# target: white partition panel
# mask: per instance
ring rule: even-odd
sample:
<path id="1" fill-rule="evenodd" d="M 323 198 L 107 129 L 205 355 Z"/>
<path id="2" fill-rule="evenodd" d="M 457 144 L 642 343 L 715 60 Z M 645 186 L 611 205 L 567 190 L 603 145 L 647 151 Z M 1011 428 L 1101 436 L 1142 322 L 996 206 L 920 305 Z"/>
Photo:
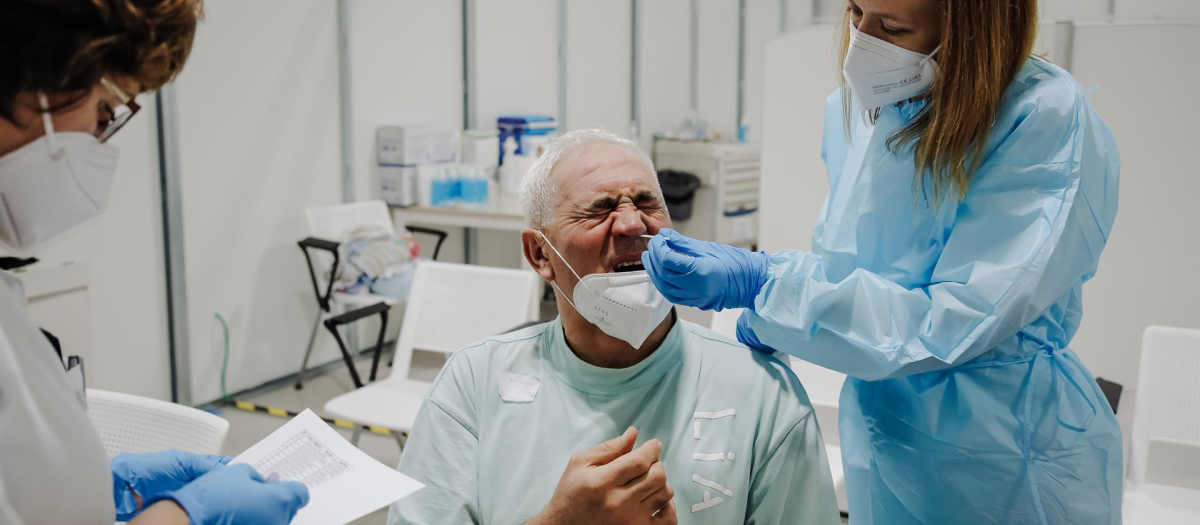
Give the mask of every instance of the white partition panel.
<path id="1" fill-rule="evenodd" d="M 220 397 L 222 334 L 213 314 L 219 313 L 228 320 L 231 333 L 228 388 L 232 393 L 298 371 L 316 309 L 305 263 L 296 242 L 306 234 L 303 210 L 308 206 L 341 202 L 339 141 L 336 3 L 323 0 L 276 0 L 247 2 L 227 0 L 208 2 L 189 65 L 178 81 L 179 125 L 182 172 L 183 224 L 192 391 L 192 401 L 199 403 Z M 318 361 L 333 358 L 332 344 L 319 348 Z"/>
<path id="2" fill-rule="evenodd" d="M 764 57 L 763 134 L 759 248 L 770 252 L 786 249 L 810 249 L 812 232 L 829 187 L 824 165 L 820 157 L 823 131 L 825 99 L 836 87 L 836 55 L 833 48 L 833 25 L 809 27 L 774 39 L 766 44 Z"/>
<path id="3" fill-rule="evenodd" d="M 1148 20 L 1155 19 L 1169 21 L 1177 21 L 1200 22 L 1200 1 L 1194 0 L 1112 0 L 1114 3 L 1115 13 L 1119 20 Z"/>
<path id="4" fill-rule="evenodd" d="M 64 348 L 64 353 L 82 355 L 85 360 L 89 386 L 160 399 L 170 399 L 168 332 L 162 227 L 155 98 L 150 94 L 138 97 L 144 109 L 109 142 L 120 148 L 120 158 L 106 214 L 95 225 L 52 247 L 38 258 L 51 265 L 66 261 L 85 263 L 89 271 L 88 277 L 86 322 L 90 324 L 90 348 Z M 79 312 L 57 312 L 51 304 L 40 309 L 48 315 L 74 319 Z"/>
<path id="5" fill-rule="evenodd" d="M 1040 18 L 1045 21 L 1098 21 L 1107 19 L 1111 0 L 1039 0 Z M 1135 0 L 1139 2 L 1144 0 Z"/>
<path id="6" fill-rule="evenodd" d="M 737 120 L 738 46 L 739 7 L 738 0 L 705 0 L 697 2 L 698 32 L 696 40 L 698 49 L 697 93 L 699 110 L 712 128 L 728 137 L 736 137 Z"/>
<path id="7" fill-rule="evenodd" d="M 690 43 L 690 0 L 656 0 L 638 2 L 639 18 L 638 80 L 637 93 L 640 118 L 638 123 L 643 147 L 650 151 L 653 133 L 674 130 L 689 112 Z"/>
<path id="8" fill-rule="evenodd" d="M 1049 21 L 1040 23 L 1038 30 L 1037 38 L 1032 49 L 1032 53 L 1043 57 L 1050 61 L 1060 65 L 1065 63 L 1064 57 L 1056 56 L 1061 53 L 1054 47 L 1059 39 L 1057 38 L 1059 31 L 1069 31 L 1069 29 L 1064 29 L 1056 22 Z M 1071 24 L 1062 24 L 1068 26 Z"/>
<path id="9" fill-rule="evenodd" d="M 424 0 L 355 0 L 349 3 L 349 43 L 353 114 L 354 168 L 357 198 L 366 200 L 377 194 L 377 164 L 375 160 L 375 131 L 379 126 L 419 122 L 432 122 L 456 127 L 462 127 L 463 97 L 461 2 L 431 2 Z"/>
<path id="10" fill-rule="evenodd" d="M 598 2 L 591 0 L 567 0 L 566 5 L 567 22 L 566 29 L 566 51 L 567 55 L 566 74 L 566 114 L 563 118 L 566 129 L 578 129 L 601 127 L 624 136 L 630 129 L 632 37 L 631 33 L 632 3 L 626 0 Z"/>
<path id="11" fill-rule="evenodd" d="M 1122 162 L 1119 213 L 1096 277 L 1084 287 L 1084 317 L 1073 345 L 1094 373 L 1136 389 L 1141 334 L 1148 324 L 1200 328 L 1200 152 L 1200 133 L 1195 124 L 1200 118 L 1200 110 L 1189 102 L 1200 83 L 1200 67 L 1193 58 L 1190 67 L 1182 67 L 1178 57 L 1200 50 L 1200 25 L 1152 24 L 1079 24 L 1075 29 L 1073 72 L 1085 88 L 1099 87 L 1089 98 L 1114 132 Z"/>
<path id="12" fill-rule="evenodd" d="M 497 116 L 507 114 L 542 114 L 556 116 L 559 110 L 558 97 L 558 0 L 522 0 L 498 1 L 480 0 L 475 2 L 475 31 L 474 35 L 476 84 L 474 88 L 476 103 L 475 127 L 494 127 Z"/>
<path id="13" fill-rule="evenodd" d="M 747 141 L 758 143 L 762 136 L 763 81 L 764 69 L 763 53 L 766 43 L 781 33 L 780 20 L 780 0 L 746 0 L 746 43 L 744 54 L 746 79 L 743 94 L 745 98 L 744 115 L 748 128 Z"/>
<path id="14" fill-rule="evenodd" d="M 827 23 L 833 22 L 842 16 L 847 7 L 847 2 L 844 0 L 812 0 L 812 4 L 813 15 L 816 21 Z"/>
<path id="15" fill-rule="evenodd" d="M 786 18 L 785 23 L 787 32 L 798 30 L 810 24 L 814 23 L 815 4 L 824 0 L 779 0 L 783 4 L 782 8 L 785 12 L 783 16 Z"/>

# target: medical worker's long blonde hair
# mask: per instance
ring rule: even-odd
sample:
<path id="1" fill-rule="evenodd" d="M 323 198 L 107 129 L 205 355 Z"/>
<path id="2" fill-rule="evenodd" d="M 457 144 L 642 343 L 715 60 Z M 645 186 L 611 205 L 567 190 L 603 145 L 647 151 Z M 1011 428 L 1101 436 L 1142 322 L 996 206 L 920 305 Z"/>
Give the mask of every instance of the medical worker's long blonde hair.
<path id="1" fill-rule="evenodd" d="M 934 56 L 938 70 L 927 104 L 920 113 L 887 140 L 888 148 L 894 152 L 910 147 L 914 158 L 915 174 L 913 184 L 915 195 L 937 206 L 951 189 L 959 200 L 965 198 L 972 176 L 983 161 L 983 150 L 998 110 L 1002 96 L 1031 52 L 1037 31 L 1037 0 L 937 0 L 944 23 L 939 52 Z M 843 116 L 848 132 L 855 109 L 846 80 L 842 76 Z M 849 47 L 851 15 L 848 11 L 839 30 L 841 65 Z"/>

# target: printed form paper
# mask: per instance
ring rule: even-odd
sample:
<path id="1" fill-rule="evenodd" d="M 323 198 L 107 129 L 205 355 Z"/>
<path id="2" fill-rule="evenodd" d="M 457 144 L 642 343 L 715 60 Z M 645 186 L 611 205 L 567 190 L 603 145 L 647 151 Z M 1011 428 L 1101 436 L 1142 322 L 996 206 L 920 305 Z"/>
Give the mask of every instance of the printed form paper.
<path id="1" fill-rule="evenodd" d="M 309 488 L 310 502 L 293 518 L 292 525 L 343 525 L 390 504 L 420 489 L 424 485 L 371 458 L 351 444 L 310 410 L 307 410 L 235 458 L 231 463 L 244 463 L 252 465 L 266 478 L 276 473 L 281 480 L 302 482 Z"/>

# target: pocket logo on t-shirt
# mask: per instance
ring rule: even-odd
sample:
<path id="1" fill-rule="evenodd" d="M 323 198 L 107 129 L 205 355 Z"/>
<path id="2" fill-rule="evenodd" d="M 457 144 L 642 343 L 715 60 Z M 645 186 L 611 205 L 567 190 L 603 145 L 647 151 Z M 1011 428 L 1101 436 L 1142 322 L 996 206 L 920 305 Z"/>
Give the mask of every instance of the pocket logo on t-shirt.
<path id="1" fill-rule="evenodd" d="M 500 370 L 498 379 L 499 381 L 499 393 L 502 400 L 508 402 L 525 403 L 532 402 L 538 391 L 540 383 L 539 379 L 535 377 L 512 373 L 506 370 Z"/>

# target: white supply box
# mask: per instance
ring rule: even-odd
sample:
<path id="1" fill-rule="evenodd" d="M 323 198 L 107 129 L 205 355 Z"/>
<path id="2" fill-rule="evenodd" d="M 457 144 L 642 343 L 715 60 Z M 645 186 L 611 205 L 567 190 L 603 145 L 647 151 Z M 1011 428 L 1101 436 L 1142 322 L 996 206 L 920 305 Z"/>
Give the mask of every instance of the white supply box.
<path id="1" fill-rule="evenodd" d="M 412 166 L 437 163 L 452 162 L 457 160 L 460 147 L 460 131 L 454 127 L 423 123 L 397 126 L 382 126 L 377 129 L 377 161 L 379 166 Z"/>
<path id="2" fill-rule="evenodd" d="M 418 204 L 419 198 L 418 175 L 418 167 L 408 166 L 378 166 L 379 198 L 388 204 L 393 206 L 408 207 Z"/>
<path id="3" fill-rule="evenodd" d="M 459 155 L 461 139 L 461 132 L 453 127 L 427 123 L 404 124 L 377 127 L 376 142 L 376 162 L 378 169 L 379 197 L 390 205 L 406 207 L 421 203 L 417 167 L 456 161 Z"/>

